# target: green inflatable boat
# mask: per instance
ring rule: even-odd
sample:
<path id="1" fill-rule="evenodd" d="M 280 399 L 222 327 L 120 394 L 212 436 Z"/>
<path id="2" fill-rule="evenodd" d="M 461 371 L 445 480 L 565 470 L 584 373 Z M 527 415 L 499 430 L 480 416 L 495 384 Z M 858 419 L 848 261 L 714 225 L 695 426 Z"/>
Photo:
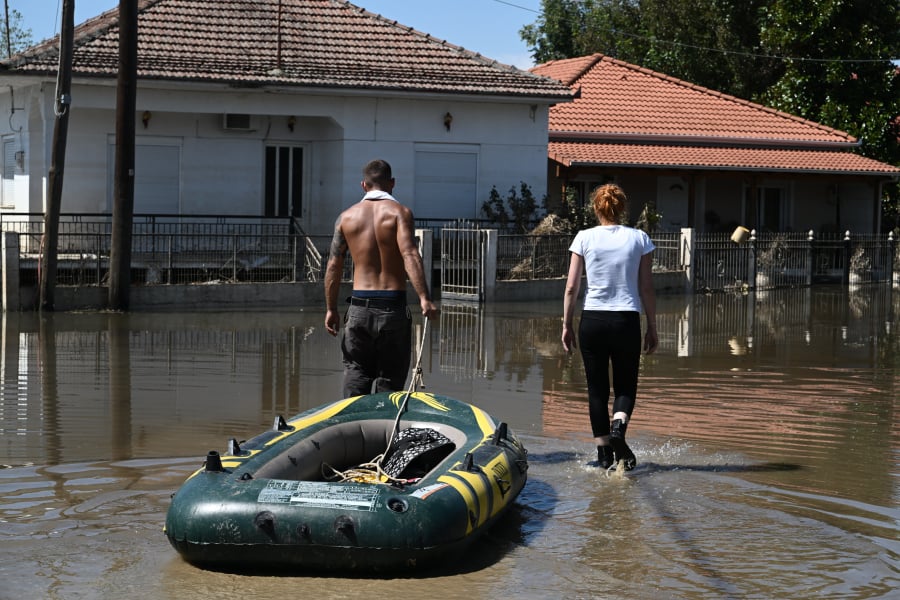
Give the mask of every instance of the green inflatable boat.
<path id="1" fill-rule="evenodd" d="M 281 569 L 296 570 L 395 571 L 422 569 L 453 560 L 510 507 L 526 483 L 528 454 L 511 429 L 475 406 L 451 398 L 417 391 L 374 394 L 345 399 L 307 411 L 288 420 L 278 417 L 272 429 L 242 443 L 231 439 L 226 455 L 210 452 L 203 467 L 192 475 L 173 496 L 166 518 L 165 535 L 185 560 L 198 566 L 228 570 Z"/>

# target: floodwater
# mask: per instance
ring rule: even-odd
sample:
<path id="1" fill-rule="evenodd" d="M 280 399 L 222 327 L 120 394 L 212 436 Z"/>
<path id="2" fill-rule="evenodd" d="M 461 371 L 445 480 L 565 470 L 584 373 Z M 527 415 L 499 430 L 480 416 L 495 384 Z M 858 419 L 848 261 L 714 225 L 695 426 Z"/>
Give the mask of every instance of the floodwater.
<path id="1" fill-rule="evenodd" d="M 513 507 L 461 562 L 442 571 L 401 578 L 351 577 L 311 574 L 247 575 L 201 570 L 182 561 L 161 532 L 170 496 L 212 449 L 224 451 L 230 438 L 246 439 L 270 427 L 277 415 L 290 416 L 338 397 L 341 372 L 338 341 L 324 332 L 322 311 L 236 313 L 8 314 L 2 320 L 0 423 L 0 598 L 92 599 L 367 598 L 685 598 L 889 598 L 900 590 L 900 337 L 895 318 L 900 312 L 900 292 L 875 285 L 851 291 L 828 287 L 757 294 L 659 298 L 660 351 L 643 359 L 638 402 L 628 437 L 640 464 L 622 480 L 597 469 L 587 421 L 585 382 L 578 354 L 566 356 L 559 343 L 561 302 L 475 307 L 443 303 L 441 317 L 415 329 L 425 344 L 421 358 L 426 390 L 472 402 L 510 425 L 529 449 L 529 481 Z"/>

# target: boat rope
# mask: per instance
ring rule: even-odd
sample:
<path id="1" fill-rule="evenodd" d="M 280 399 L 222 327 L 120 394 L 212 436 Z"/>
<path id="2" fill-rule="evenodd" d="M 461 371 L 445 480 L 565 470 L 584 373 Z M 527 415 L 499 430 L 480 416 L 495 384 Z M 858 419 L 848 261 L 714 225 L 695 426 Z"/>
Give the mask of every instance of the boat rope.
<path id="1" fill-rule="evenodd" d="M 422 372 L 421 363 L 422 355 L 425 344 L 425 339 L 428 323 L 427 315 L 423 320 L 423 326 L 421 339 L 418 348 L 417 356 L 410 379 L 410 384 L 402 402 L 399 407 L 397 416 L 394 423 L 391 437 L 388 442 L 388 448 L 390 448 L 399 430 L 399 423 L 402 415 L 406 410 L 409 397 L 417 388 L 420 383 L 423 388 L 425 387 Z"/>
<path id="2" fill-rule="evenodd" d="M 423 325 L 421 339 L 418 345 L 416 361 L 413 367 L 409 386 L 399 407 L 386 448 L 385 452 L 375 457 L 371 462 L 358 465 L 345 471 L 340 471 L 327 464 L 323 464 L 323 476 L 326 467 L 332 471 L 331 476 L 341 481 L 349 481 L 371 483 L 400 484 L 410 483 L 410 480 L 394 477 L 385 472 L 382 467 L 385 455 L 391 448 L 400 430 L 400 421 L 407 408 L 409 396 L 420 386 L 425 387 L 422 372 L 421 363 L 428 323 L 427 315 L 423 320 Z"/>

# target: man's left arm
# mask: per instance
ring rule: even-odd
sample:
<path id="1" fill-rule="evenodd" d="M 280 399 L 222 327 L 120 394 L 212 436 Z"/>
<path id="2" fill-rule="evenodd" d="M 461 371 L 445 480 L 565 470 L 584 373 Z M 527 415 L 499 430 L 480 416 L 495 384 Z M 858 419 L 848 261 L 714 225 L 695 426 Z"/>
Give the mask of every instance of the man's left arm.
<path id="1" fill-rule="evenodd" d="M 345 255 L 348 249 L 348 245 L 340 226 L 340 218 L 338 216 L 332 241 L 330 246 L 324 281 L 326 308 L 325 325 L 326 329 L 331 335 L 336 336 L 340 326 L 340 315 L 337 305 L 339 291 L 343 273 Z"/>

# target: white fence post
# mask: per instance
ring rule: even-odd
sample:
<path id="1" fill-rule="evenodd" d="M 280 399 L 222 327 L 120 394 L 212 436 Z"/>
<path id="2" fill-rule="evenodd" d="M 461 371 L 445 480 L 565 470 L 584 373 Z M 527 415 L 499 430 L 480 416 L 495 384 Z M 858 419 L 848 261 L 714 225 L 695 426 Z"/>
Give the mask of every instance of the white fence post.
<path id="1" fill-rule="evenodd" d="M 17 232 L 9 231 L 2 233 L 2 266 L 0 266 L 2 278 L 2 307 L 4 311 L 20 311 L 20 300 L 19 287 L 20 283 L 19 262 L 20 258 L 19 247 L 19 236 Z"/>
<path id="2" fill-rule="evenodd" d="M 422 259 L 427 288 L 430 294 L 434 295 L 434 291 L 432 287 L 433 271 L 433 229 L 415 229 L 415 235 L 418 240 L 419 251 Z"/>
<path id="3" fill-rule="evenodd" d="M 483 266 L 482 273 L 483 281 L 481 282 L 484 295 L 481 301 L 488 302 L 492 302 L 496 296 L 496 290 L 497 284 L 496 280 L 498 251 L 498 230 L 482 230 L 484 235 L 483 240 L 484 245 L 483 249 Z"/>
<path id="4" fill-rule="evenodd" d="M 681 228 L 681 233 L 679 246 L 680 250 L 679 262 L 685 271 L 687 291 L 692 292 L 695 286 L 695 266 L 693 256 L 695 245 L 695 228 Z"/>

